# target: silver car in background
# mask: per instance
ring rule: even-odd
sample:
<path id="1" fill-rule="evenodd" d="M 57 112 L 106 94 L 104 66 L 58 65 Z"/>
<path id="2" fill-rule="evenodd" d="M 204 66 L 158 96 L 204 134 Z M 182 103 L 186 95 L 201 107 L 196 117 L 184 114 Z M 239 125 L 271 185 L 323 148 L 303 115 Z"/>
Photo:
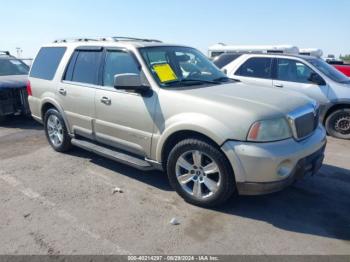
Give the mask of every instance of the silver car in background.
<path id="1" fill-rule="evenodd" d="M 228 77 L 241 81 L 245 84 L 303 93 L 316 101 L 320 104 L 320 117 L 329 135 L 343 139 L 350 139 L 350 79 L 346 76 L 320 58 L 310 55 L 268 53 L 264 54 L 250 53 L 239 54 L 227 52 L 215 57 L 213 61 L 222 71 L 226 72 Z M 285 100 L 289 99 L 289 92 L 285 92 Z"/>

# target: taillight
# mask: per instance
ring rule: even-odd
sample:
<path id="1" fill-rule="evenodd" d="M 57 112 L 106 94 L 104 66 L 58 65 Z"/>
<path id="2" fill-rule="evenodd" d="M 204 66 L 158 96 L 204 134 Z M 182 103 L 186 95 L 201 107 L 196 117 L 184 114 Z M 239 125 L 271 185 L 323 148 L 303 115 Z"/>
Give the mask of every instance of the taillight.
<path id="1" fill-rule="evenodd" d="M 31 85 L 29 80 L 27 80 L 27 83 L 26 88 L 28 96 L 32 96 L 32 92 Z"/>

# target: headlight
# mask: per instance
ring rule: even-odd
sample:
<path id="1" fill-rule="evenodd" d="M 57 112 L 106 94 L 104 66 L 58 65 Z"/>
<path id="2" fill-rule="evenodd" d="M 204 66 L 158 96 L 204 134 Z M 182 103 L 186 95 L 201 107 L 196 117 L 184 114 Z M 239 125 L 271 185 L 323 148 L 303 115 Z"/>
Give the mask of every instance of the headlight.
<path id="1" fill-rule="evenodd" d="M 265 120 L 256 122 L 252 125 L 248 134 L 247 140 L 249 141 L 262 142 L 268 142 L 282 140 L 292 137 L 292 134 L 288 123 L 286 119 L 284 118 L 281 118 L 277 119 Z"/>

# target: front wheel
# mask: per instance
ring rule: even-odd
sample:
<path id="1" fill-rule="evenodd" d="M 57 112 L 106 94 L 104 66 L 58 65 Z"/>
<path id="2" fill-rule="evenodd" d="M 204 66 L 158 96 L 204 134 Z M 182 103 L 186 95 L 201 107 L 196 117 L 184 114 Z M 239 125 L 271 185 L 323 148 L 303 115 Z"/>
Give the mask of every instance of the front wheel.
<path id="1" fill-rule="evenodd" d="M 59 112 L 55 109 L 49 109 L 45 114 L 44 120 L 45 130 L 46 136 L 50 144 L 54 149 L 55 150 L 59 152 L 65 152 L 69 150 L 72 146 L 71 143 L 71 139 L 67 131 L 64 120 L 63 119 Z"/>
<path id="2" fill-rule="evenodd" d="M 342 139 L 350 139 L 350 109 L 344 109 L 336 110 L 329 115 L 326 120 L 325 125 L 328 134 L 334 137 Z"/>
<path id="3" fill-rule="evenodd" d="M 190 203 L 196 205 L 206 207 L 216 206 L 224 202 L 231 197 L 235 190 L 235 183 L 234 176 L 232 169 L 223 153 L 214 146 L 204 141 L 196 139 L 187 139 L 178 143 L 169 154 L 167 165 L 167 171 L 170 183 L 180 196 Z"/>

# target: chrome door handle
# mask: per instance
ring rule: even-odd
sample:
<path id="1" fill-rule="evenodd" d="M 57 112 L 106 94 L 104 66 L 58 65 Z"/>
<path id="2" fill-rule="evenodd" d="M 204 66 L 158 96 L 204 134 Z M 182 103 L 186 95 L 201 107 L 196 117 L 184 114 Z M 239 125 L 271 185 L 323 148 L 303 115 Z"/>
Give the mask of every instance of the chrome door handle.
<path id="1" fill-rule="evenodd" d="M 107 105 L 110 105 L 111 103 L 111 99 L 107 97 L 102 97 L 100 101 L 102 102 L 100 103 L 103 103 Z"/>
<path id="2" fill-rule="evenodd" d="M 57 91 L 62 95 L 66 95 L 67 93 L 67 91 L 63 88 L 61 88 Z"/>
<path id="3" fill-rule="evenodd" d="M 283 84 L 275 84 L 274 86 L 276 87 L 283 88 Z"/>

